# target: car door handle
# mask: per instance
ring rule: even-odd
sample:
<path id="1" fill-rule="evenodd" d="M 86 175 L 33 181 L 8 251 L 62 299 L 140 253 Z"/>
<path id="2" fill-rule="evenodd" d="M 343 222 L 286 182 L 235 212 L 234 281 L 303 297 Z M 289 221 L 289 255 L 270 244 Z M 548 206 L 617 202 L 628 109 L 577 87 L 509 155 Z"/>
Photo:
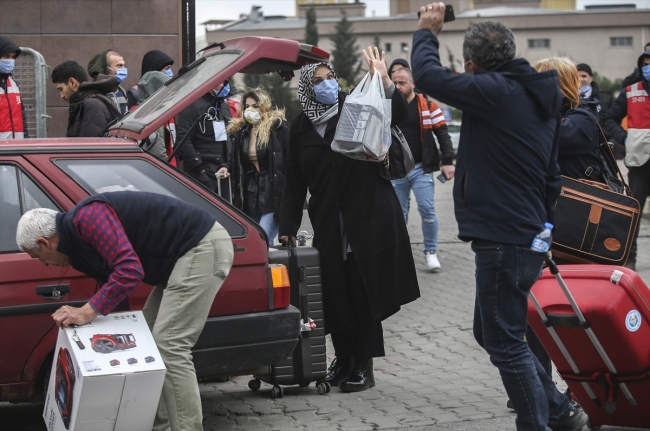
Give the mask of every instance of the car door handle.
<path id="1" fill-rule="evenodd" d="M 56 285 L 42 285 L 36 287 L 36 294 L 42 298 L 47 300 L 54 299 L 56 300 L 64 298 L 70 291 L 70 287 L 69 284 L 60 284 Z"/>

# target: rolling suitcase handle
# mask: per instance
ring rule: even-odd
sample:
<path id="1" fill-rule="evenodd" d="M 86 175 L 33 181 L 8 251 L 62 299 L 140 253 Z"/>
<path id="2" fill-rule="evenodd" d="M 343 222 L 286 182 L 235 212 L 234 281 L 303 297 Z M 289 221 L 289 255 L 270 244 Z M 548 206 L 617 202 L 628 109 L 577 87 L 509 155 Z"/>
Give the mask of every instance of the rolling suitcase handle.
<path id="1" fill-rule="evenodd" d="M 224 177 L 224 174 L 222 173 L 217 172 L 215 175 L 217 179 L 217 188 L 218 188 L 217 192 L 220 197 L 221 195 L 221 181 Z M 231 181 L 229 176 L 228 178 L 228 182 L 229 198 L 228 202 L 232 205 L 232 194 Z"/>
<path id="2" fill-rule="evenodd" d="M 562 289 L 577 317 L 581 326 L 585 331 L 601 358 L 604 362 L 611 373 L 616 374 L 617 370 L 588 323 L 560 274 L 557 266 L 551 258 L 545 258 L 545 261 L 550 271 L 554 276 Z M 557 344 L 575 374 L 579 373 L 577 366 L 571 357 L 568 351 L 551 325 L 547 317 L 531 291 L 530 298 L 552 337 Z M 630 405 L 636 406 L 637 403 L 625 383 L 620 383 L 620 387 Z M 592 401 L 596 401 L 597 399 L 587 382 L 581 382 Z M 615 402 L 605 402 L 605 410 L 611 414 L 615 410 Z"/>

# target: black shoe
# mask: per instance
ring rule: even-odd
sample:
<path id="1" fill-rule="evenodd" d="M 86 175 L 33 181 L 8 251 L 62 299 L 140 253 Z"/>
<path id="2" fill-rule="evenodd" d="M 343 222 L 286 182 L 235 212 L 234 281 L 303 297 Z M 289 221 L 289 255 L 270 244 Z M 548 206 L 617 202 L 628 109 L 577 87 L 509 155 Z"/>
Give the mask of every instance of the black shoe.
<path id="1" fill-rule="evenodd" d="M 348 378 L 343 381 L 339 386 L 342 392 L 357 392 L 364 391 L 375 386 L 375 383 L 373 369 L 373 360 L 371 359 L 365 361 L 355 361 L 351 372 Z"/>
<path id="2" fill-rule="evenodd" d="M 506 406 L 509 409 L 514 410 L 514 405 L 513 407 L 512 403 L 510 399 L 508 399 Z"/>
<path id="3" fill-rule="evenodd" d="M 347 378 L 350 374 L 352 366 L 352 359 L 340 360 L 337 356 L 332 362 L 329 367 L 324 381 L 328 383 L 332 386 L 337 386 Z"/>
<path id="4" fill-rule="evenodd" d="M 554 431 L 580 431 L 588 421 L 588 415 L 584 412 L 580 406 L 576 404 L 571 406 L 571 409 L 562 417 L 556 421 L 549 421 L 548 426 L 550 428 Z"/>

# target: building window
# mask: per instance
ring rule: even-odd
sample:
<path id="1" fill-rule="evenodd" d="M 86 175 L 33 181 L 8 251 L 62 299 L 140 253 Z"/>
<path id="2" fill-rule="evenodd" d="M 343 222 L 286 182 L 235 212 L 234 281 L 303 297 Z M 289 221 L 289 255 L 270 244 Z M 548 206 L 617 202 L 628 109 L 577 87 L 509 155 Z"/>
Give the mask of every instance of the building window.
<path id="1" fill-rule="evenodd" d="M 401 42 L 401 51 L 403 52 L 407 52 L 409 51 L 409 47 L 408 44 L 403 42 L 402 44 Z"/>
<path id="2" fill-rule="evenodd" d="M 531 49 L 549 49 L 550 47 L 550 39 L 528 39 L 528 48 Z"/>
<path id="3" fill-rule="evenodd" d="M 385 43 L 385 52 L 390 53 L 392 49 L 392 44 L 390 43 Z"/>
<path id="4" fill-rule="evenodd" d="M 610 37 L 610 47 L 632 47 L 633 45 L 633 38 L 631 37 Z"/>

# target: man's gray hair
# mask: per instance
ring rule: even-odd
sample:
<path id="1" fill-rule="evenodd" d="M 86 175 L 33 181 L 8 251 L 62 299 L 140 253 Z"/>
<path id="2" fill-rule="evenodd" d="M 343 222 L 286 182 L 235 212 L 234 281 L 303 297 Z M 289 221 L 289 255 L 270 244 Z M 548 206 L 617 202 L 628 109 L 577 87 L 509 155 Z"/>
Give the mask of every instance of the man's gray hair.
<path id="1" fill-rule="evenodd" d="M 466 61 L 472 60 L 478 68 L 486 71 L 490 70 L 507 61 L 514 59 L 516 52 L 516 45 L 512 31 L 502 23 L 495 21 L 485 21 L 470 25 L 465 34 L 463 45 L 463 55 Z"/>
<path id="2" fill-rule="evenodd" d="M 42 237 L 49 239 L 57 235 L 56 224 L 56 216 L 58 212 L 54 210 L 46 208 L 38 208 L 26 212 L 20 219 L 17 226 L 16 243 L 22 251 L 36 250 L 40 250 L 40 246 L 36 242 L 37 238 Z"/>

